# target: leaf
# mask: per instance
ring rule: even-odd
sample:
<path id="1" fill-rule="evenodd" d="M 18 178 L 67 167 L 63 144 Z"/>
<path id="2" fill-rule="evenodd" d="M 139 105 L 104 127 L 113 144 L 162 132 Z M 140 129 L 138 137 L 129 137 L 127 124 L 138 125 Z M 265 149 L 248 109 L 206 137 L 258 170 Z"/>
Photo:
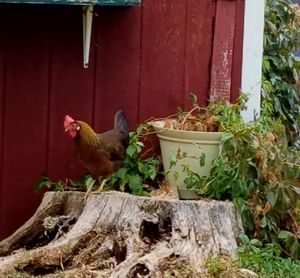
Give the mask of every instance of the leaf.
<path id="1" fill-rule="evenodd" d="M 256 254 L 258 254 L 260 251 L 260 249 L 254 245 L 251 245 L 250 243 L 250 249 Z"/>
<path id="2" fill-rule="evenodd" d="M 260 222 L 260 227 L 262 228 L 266 228 L 268 223 L 266 216 L 263 216 L 263 217 Z"/>
<path id="3" fill-rule="evenodd" d="M 138 162 L 138 164 L 137 165 L 140 173 L 144 174 L 145 170 L 145 167 L 143 163 L 142 162 Z"/>
<path id="4" fill-rule="evenodd" d="M 48 177 L 44 176 L 42 176 L 41 179 L 38 180 L 33 186 L 34 190 L 37 191 L 41 190 L 42 187 L 46 186 L 47 188 L 51 188 L 51 183 Z"/>
<path id="5" fill-rule="evenodd" d="M 294 234 L 291 233 L 291 232 L 283 230 L 281 230 L 278 235 L 278 238 L 282 239 L 286 239 Z"/>
<path id="6" fill-rule="evenodd" d="M 147 129 L 148 127 L 142 124 L 141 124 L 137 127 L 136 132 L 136 134 L 139 135 L 143 132 L 143 130 Z"/>
<path id="7" fill-rule="evenodd" d="M 141 179 L 139 175 L 135 174 L 136 175 L 130 175 L 129 178 L 128 182 L 129 186 L 133 193 L 138 192 L 142 189 L 143 189 L 143 187 Z"/>
<path id="8" fill-rule="evenodd" d="M 144 147 L 144 143 L 139 141 L 135 143 L 137 144 L 135 145 L 141 146 L 139 147 Z"/>
<path id="9" fill-rule="evenodd" d="M 127 155 L 132 158 L 133 157 L 137 154 L 137 149 L 135 145 L 131 144 L 127 147 L 126 151 Z"/>
<path id="10" fill-rule="evenodd" d="M 128 169 L 124 168 L 120 168 L 116 173 L 115 176 L 121 179 L 121 180 L 125 180 L 126 177 L 128 172 Z"/>
<path id="11" fill-rule="evenodd" d="M 300 196 L 300 188 L 295 186 L 291 186 L 291 188 L 298 196 L 299 198 Z"/>
<path id="12" fill-rule="evenodd" d="M 203 151 L 199 157 L 199 161 L 200 167 L 206 166 L 205 165 L 205 161 L 206 155 Z"/>
<path id="13" fill-rule="evenodd" d="M 191 103 L 193 106 L 197 105 L 197 97 L 194 93 L 190 93 L 188 97 L 191 102 Z"/>
<path id="14" fill-rule="evenodd" d="M 92 185 L 95 181 L 91 176 L 88 176 L 86 180 L 85 179 L 84 183 L 87 188 Z"/>
<path id="15" fill-rule="evenodd" d="M 224 143 L 228 141 L 233 139 L 233 137 L 234 137 L 232 133 L 228 132 L 227 132 L 223 133 L 223 134 L 221 138 L 221 142 Z"/>
<path id="16" fill-rule="evenodd" d="M 276 199 L 276 194 L 274 192 L 270 191 L 267 193 L 267 199 L 268 201 L 271 205 L 273 208 L 275 205 L 277 200 Z"/>
<path id="17" fill-rule="evenodd" d="M 176 154 L 172 152 L 169 158 L 169 162 L 170 164 L 169 168 L 170 168 L 174 167 L 177 163 L 177 161 Z"/>
<path id="18" fill-rule="evenodd" d="M 242 211 L 244 210 L 245 206 L 245 200 L 243 198 L 239 197 L 235 198 L 233 200 L 234 205 L 240 209 Z"/>
<path id="19" fill-rule="evenodd" d="M 263 68 L 267 71 L 271 70 L 270 69 L 270 63 L 267 57 L 268 56 L 264 56 L 263 63 Z"/>
<path id="20" fill-rule="evenodd" d="M 257 239 L 251 239 L 249 243 L 251 245 L 261 247 L 263 245 L 261 241 Z"/>
<path id="21" fill-rule="evenodd" d="M 181 167 L 183 172 L 185 172 L 189 173 L 190 169 L 190 165 L 188 164 L 182 164 Z"/>
<path id="22" fill-rule="evenodd" d="M 241 243 L 248 245 L 250 243 L 250 239 L 249 238 L 246 234 L 242 233 L 239 235 L 239 239 L 243 242 Z"/>
<path id="23" fill-rule="evenodd" d="M 173 177 L 175 181 L 177 181 L 179 177 L 179 172 L 178 171 L 174 171 L 173 173 Z"/>
<path id="24" fill-rule="evenodd" d="M 55 185 L 55 191 L 63 192 L 64 190 L 65 183 L 63 181 L 59 180 Z"/>
<path id="25" fill-rule="evenodd" d="M 149 176 L 151 180 L 153 180 L 154 181 L 157 175 L 156 168 L 155 170 L 153 166 L 152 169 L 153 167 L 153 171 L 151 171 Z"/>
<path id="26" fill-rule="evenodd" d="M 291 246 L 290 247 L 290 251 L 293 258 L 295 259 L 299 258 L 300 254 L 300 246 L 299 242 L 295 237 L 294 240 Z"/>
<path id="27" fill-rule="evenodd" d="M 295 80 L 295 81 L 298 85 L 299 81 L 299 75 L 298 71 L 294 68 L 293 69 L 293 76 Z"/>

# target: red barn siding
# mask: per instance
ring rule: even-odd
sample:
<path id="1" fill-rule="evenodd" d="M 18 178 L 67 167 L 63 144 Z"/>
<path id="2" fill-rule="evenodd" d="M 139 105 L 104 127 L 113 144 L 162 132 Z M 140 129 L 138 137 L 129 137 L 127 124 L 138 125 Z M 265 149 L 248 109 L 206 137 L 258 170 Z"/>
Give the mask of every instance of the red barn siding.
<path id="1" fill-rule="evenodd" d="M 3 146 L 4 124 L 4 117 L 5 115 L 4 110 L 5 96 L 4 92 L 5 90 L 6 60 L 4 56 L 5 48 L 4 40 L 3 23 L 0 15 L 0 35 L 2 35 L 2 39 L 0 41 L 0 239 L 5 235 L 4 226 L 2 226 L 1 219 L 4 215 L 3 214 L 1 218 L 2 211 L 2 207 L 3 197 L 2 199 L 3 191 L 2 187 L 3 165 L 4 158 L 3 153 Z"/>
<path id="2" fill-rule="evenodd" d="M 141 85 L 140 92 L 140 120 L 145 120 L 150 116 L 156 117 L 164 114 L 168 111 L 174 110 L 183 100 L 184 62 L 184 47 L 186 8 L 186 1 L 166 1 L 154 0 L 152 1 L 145 1 L 143 12 L 141 56 Z"/>
<path id="3" fill-rule="evenodd" d="M 231 89 L 232 82 L 231 78 L 233 58 L 233 50 L 235 30 L 236 8 L 236 1 L 220 0 L 217 3 L 216 11 L 215 30 L 214 39 L 212 60 L 211 77 L 211 88 L 210 97 L 214 99 L 214 98 L 219 97 L 228 98 L 230 97 L 229 93 Z"/>
<path id="4" fill-rule="evenodd" d="M 214 26 L 216 5 L 216 1 L 207 1 L 191 0 L 187 2 L 186 28 L 185 37 L 186 35 L 185 44 L 185 73 L 184 80 L 185 84 L 183 92 L 184 92 L 184 101 L 186 107 L 188 100 L 187 95 L 191 92 L 197 93 L 199 102 L 204 103 L 209 99 L 210 79 L 212 47 L 212 43 L 214 36 Z"/>
<path id="5" fill-rule="evenodd" d="M 19 9 L 15 13 L 8 10 L 8 16 L 13 20 L 18 22 L 18 24 L 12 24 L 8 30 L 5 30 L 5 50 L 4 54 L 5 68 L 5 80 L 3 80 L 4 87 L 3 91 L 4 97 L 2 108 L 4 110 L 2 134 L 2 152 L 1 205 L 1 231 L 10 231 L 14 228 L 19 218 L 24 218 L 24 214 L 35 209 L 39 199 L 38 194 L 34 194 L 28 185 L 33 183 L 35 179 L 34 176 L 40 174 L 41 168 L 45 168 L 46 135 L 47 129 L 42 127 L 47 126 L 47 86 L 48 74 L 47 69 L 48 57 L 47 52 L 48 40 L 43 27 L 43 20 L 40 14 L 36 19 L 40 24 L 36 25 L 35 21 L 27 20 Z M 7 27 L 9 23 L 5 22 L 3 26 Z M 33 41 L 39 42 L 33 45 Z"/>
<path id="6" fill-rule="evenodd" d="M 234 37 L 233 54 L 232 58 L 233 58 L 232 64 L 231 79 L 231 89 L 230 100 L 233 102 L 238 98 L 241 86 L 241 80 L 242 76 L 241 67 L 242 63 L 243 41 L 243 28 L 244 28 L 243 24 L 239 24 L 237 23 L 242 23 L 244 18 L 244 0 L 237 0 L 236 3 L 236 11 L 235 30 Z"/>
<path id="7" fill-rule="evenodd" d="M 51 21 L 50 33 L 51 38 L 51 42 L 49 73 L 49 132 L 48 167 L 47 171 L 49 175 L 55 179 L 78 174 L 78 168 L 83 174 L 82 169 L 76 159 L 71 154 L 70 144 L 67 144 L 62 127 L 62 121 L 65 114 L 69 114 L 76 118 L 84 119 L 91 123 L 93 116 L 94 75 L 95 67 L 91 61 L 89 68 L 85 70 L 82 69 L 82 46 L 81 41 L 82 37 L 81 16 L 82 16 L 81 7 L 61 7 L 63 8 L 52 7 L 51 13 L 55 19 Z M 47 11 L 47 6 L 42 9 Z"/>
<path id="8" fill-rule="evenodd" d="M 237 95 L 240 83 L 240 77 L 243 1 L 207 0 L 143 0 L 143 5 L 139 7 L 124 8 L 112 7 L 96 7 L 96 14 L 94 18 L 89 69 L 82 69 L 82 12 L 80 7 L 68 6 L 26 5 L 0 5 L 0 169 L 0 238 L 6 236 L 27 219 L 32 214 L 39 202 L 41 195 L 33 192 L 32 185 L 42 172 L 46 172 L 53 178 L 79 177 L 85 170 L 81 167 L 72 154 L 69 142 L 64 133 L 62 125 L 63 116 L 67 113 L 92 123 L 98 131 L 111 128 L 114 114 L 118 109 L 123 109 L 127 115 L 131 128 L 151 116 L 163 116 L 175 111 L 179 105 L 187 105 L 186 96 L 191 91 L 197 93 L 202 104 L 208 99 L 210 90 L 216 92 L 220 89 L 225 96 Z M 225 67 L 221 59 L 225 45 L 230 58 L 229 64 Z M 218 80 L 218 74 L 226 78 L 230 85 L 223 91 L 222 80 Z"/>
<path id="9" fill-rule="evenodd" d="M 98 9 L 98 15 L 96 18 L 96 28 L 94 31 L 94 35 L 96 47 L 94 54 L 94 64 L 96 65 L 95 78 L 95 91 L 94 108 L 93 106 L 95 126 L 106 129 L 111 128 L 114 113 L 121 108 L 129 115 L 129 122 L 131 127 L 134 127 L 138 118 L 138 112 L 139 86 L 141 63 L 141 52 L 140 48 L 141 42 L 141 29 L 142 7 L 124 8 L 118 8 L 110 7 L 108 8 Z M 103 119 L 109 120 L 103 122 Z"/>

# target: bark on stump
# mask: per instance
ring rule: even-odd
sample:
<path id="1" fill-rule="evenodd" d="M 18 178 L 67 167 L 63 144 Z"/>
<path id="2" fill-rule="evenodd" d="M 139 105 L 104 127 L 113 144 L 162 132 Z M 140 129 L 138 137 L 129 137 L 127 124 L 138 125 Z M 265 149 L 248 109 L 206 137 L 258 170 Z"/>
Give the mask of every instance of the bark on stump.
<path id="1" fill-rule="evenodd" d="M 236 246 L 236 238 L 242 229 L 242 225 L 240 217 L 232 203 L 209 200 L 187 201 L 171 200 L 158 197 L 152 198 L 133 196 L 125 193 L 115 192 L 96 193 L 92 194 L 84 201 L 84 193 L 76 192 L 46 192 L 40 206 L 34 215 L 20 228 L 12 235 L 0 243 L 0 277 L 7 277 L 13 271 L 24 271 L 34 275 L 53 273 L 60 270 L 65 270 L 71 273 L 79 268 L 84 268 L 90 276 L 84 277 L 160 277 L 159 265 L 164 259 L 176 256 L 186 259 L 195 270 L 200 272 L 204 270 L 204 262 L 213 254 L 219 254 L 233 256 Z M 69 277 L 76 277 L 75 272 Z"/>

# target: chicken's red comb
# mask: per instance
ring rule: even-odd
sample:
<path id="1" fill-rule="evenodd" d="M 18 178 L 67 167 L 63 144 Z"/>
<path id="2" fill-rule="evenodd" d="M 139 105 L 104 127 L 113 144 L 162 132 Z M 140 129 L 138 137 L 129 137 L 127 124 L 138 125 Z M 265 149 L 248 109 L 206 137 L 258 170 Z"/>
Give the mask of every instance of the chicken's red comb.
<path id="1" fill-rule="evenodd" d="M 64 128 L 68 128 L 70 124 L 74 122 L 75 120 L 71 117 L 68 115 L 66 115 L 64 119 Z"/>

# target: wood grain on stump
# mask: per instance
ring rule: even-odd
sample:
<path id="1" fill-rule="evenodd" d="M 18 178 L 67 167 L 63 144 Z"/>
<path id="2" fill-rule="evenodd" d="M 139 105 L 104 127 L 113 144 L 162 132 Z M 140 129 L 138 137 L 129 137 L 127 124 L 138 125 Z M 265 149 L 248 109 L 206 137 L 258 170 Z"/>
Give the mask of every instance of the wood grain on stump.
<path id="1" fill-rule="evenodd" d="M 204 263 L 212 255 L 227 255 L 233 257 L 236 246 L 236 238 L 242 229 L 242 225 L 240 217 L 232 203 L 210 200 L 187 201 L 171 200 L 158 197 L 152 198 L 140 197 L 118 192 L 93 193 L 84 201 L 84 193 L 76 192 L 46 192 L 40 206 L 32 218 L 12 235 L 0 243 L 0 277 L 4 277 L 13 271 L 24 271 L 33 275 L 43 274 L 47 276 L 58 271 L 65 270 L 73 278 L 78 269 L 83 269 L 92 277 L 160 277 L 160 263 L 167 258 L 176 257 L 185 259 L 198 272 L 204 271 Z"/>

